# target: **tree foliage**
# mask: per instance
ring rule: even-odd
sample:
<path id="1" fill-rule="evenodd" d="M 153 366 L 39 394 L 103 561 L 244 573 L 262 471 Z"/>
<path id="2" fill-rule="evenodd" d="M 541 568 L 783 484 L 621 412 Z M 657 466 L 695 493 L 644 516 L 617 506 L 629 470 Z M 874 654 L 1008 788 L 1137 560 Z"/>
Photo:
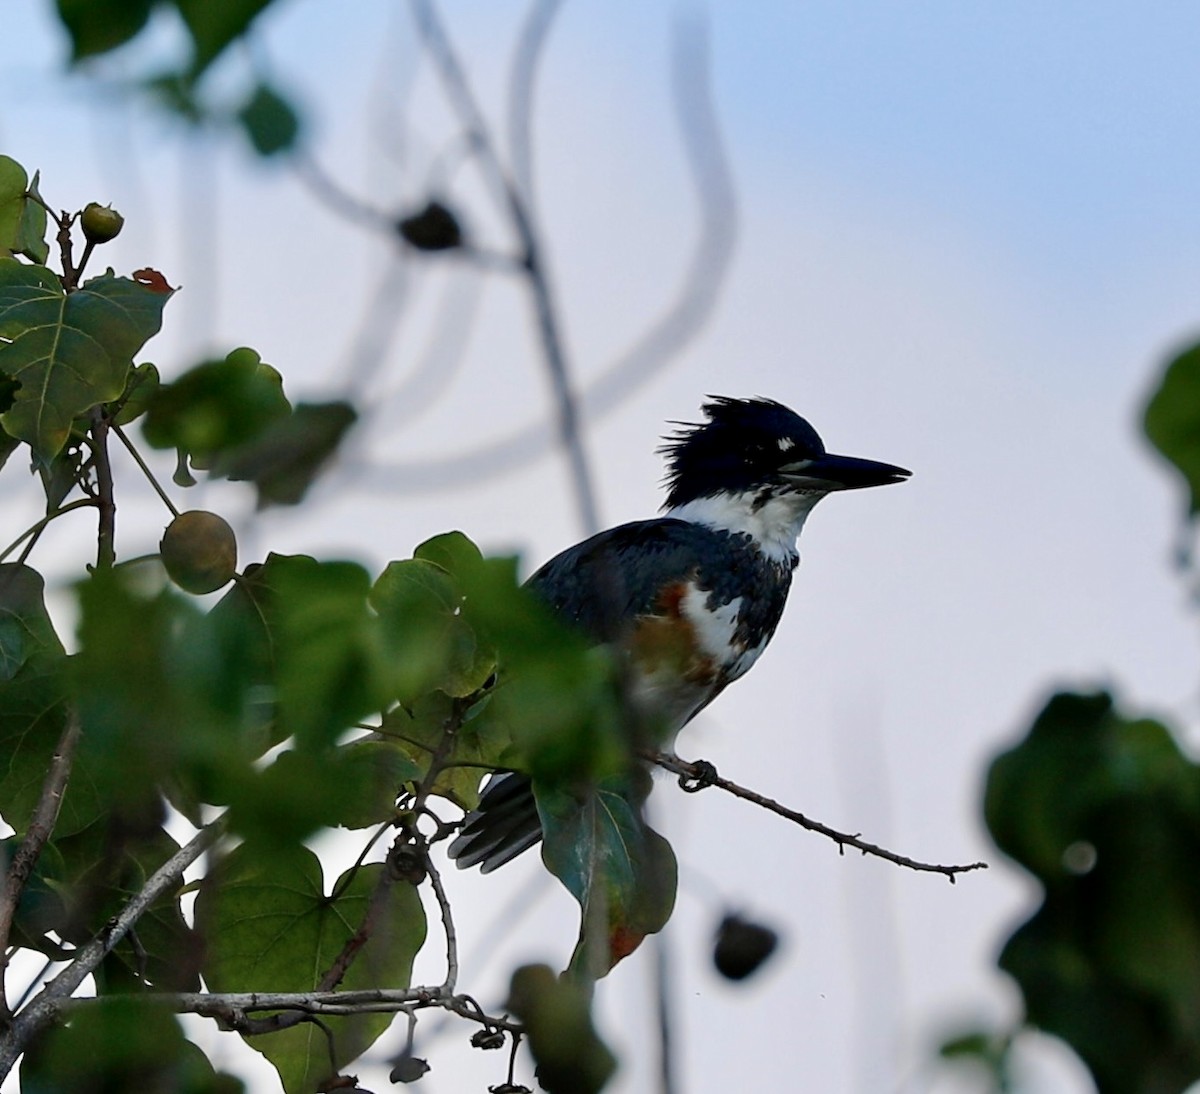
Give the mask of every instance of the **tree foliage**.
<path id="1" fill-rule="evenodd" d="M 1149 713 L 1126 710 L 1107 692 L 1061 693 L 1050 698 L 1021 741 L 994 759 L 987 776 L 983 815 L 997 847 L 1039 881 L 1041 904 L 1005 941 L 998 963 L 1017 982 L 1025 1003 L 1024 1024 L 1061 1037 L 1084 1060 L 1102 1094 L 1181 1093 L 1200 1080 L 1200 888 L 1193 868 L 1200 855 L 1200 765 L 1180 747 L 1181 731 Z M 1200 346 L 1178 352 L 1167 365 L 1144 411 L 1145 435 L 1185 482 L 1190 520 L 1195 520 L 1200 482 Z M 981 1030 L 943 1045 L 946 1058 L 974 1060 L 990 1074 L 996 1090 L 1012 1090 L 1011 1051 L 1020 1029 L 997 1033 Z"/>
<path id="2" fill-rule="evenodd" d="M 355 419 L 346 403 L 292 405 L 279 372 L 246 347 L 179 372 L 136 359 L 159 326 L 173 291 L 157 270 L 84 279 L 70 247 L 79 214 L 58 215 L 60 271 L 28 258 L 43 252 L 27 234 L 28 206 L 48 212 L 20 166 L 0 158 L 0 178 L 24 185 L 21 202 L 3 206 L 12 252 L 0 260 L 0 433 L 6 458 L 24 449 L 45 497 L 46 515 L 11 544 L 0 567 L 0 794 L 9 826 L 6 937 L 19 950 L 39 951 L 67 970 L 10 1019 L 4 1042 L 8 1067 L 22 1050 L 28 1089 L 64 1089 L 77 1079 L 58 1053 L 134 1026 L 158 1031 L 145 1048 L 96 1056 L 109 1083 L 167 1080 L 198 1091 L 228 1088 L 181 1035 L 170 1011 L 196 1010 L 241 1033 L 274 1065 L 288 1094 L 323 1089 L 386 1030 L 397 1013 L 435 1004 L 462 1014 L 493 1036 L 521 1032 L 513 1021 L 490 1017 L 456 989 L 454 939 L 446 933 L 447 975 L 439 988 L 410 986 L 412 962 L 428 938 L 425 891 L 446 920 L 451 914 L 430 849 L 453 833 L 455 811 L 476 805 L 482 772 L 509 765 L 534 773 L 547 834 L 546 862 L 581 905 L 581 935 L 571 988 L 529 977 L 519 999 L 531 1016 L 552 1012 L 562 991 L 575 992 L 579 1036 L 592 1045 L 586 985 L 665 924 L 674 901 L 675 877 L 671 848 L 641 819 L 648 778 L 635 762 L 611 659 L 562 626 L 518 584 L 515 559 L 488 559 L 460 532 L 437 536 L 374 576 L 357 563 L 274 553 L 235 574 L 232 531 L 212 513 L 179 513 L 139 448 L 175 450 L 179 490 L 202 474 L 252 483 L 260 506 L 298 503 Z M 72 589 L 79 619 L 73 643 L 62 642 L 46 607 L 43 577 L 28 562 L 45 527 L 83 509 L 97 517 L 96 555 Z M 112 462 L 128 454 L 165 503 L 164 568 L 121 558 Z M 363 855 L 330 886 L 305 839 L 334 826 L 363 834 Z M 571 1042 L 555 1038 L 554 1089 L 571 1090 Z M 246 992 L 323 999 L 283 1010 L 246 1004 Z M 199 840 L 182 849 L 165 829 L 170 808 L 193 823 Z M 591 1087 L 602 1086 L 612 1062 L 600 1043 L 586 1050 Z M 94 974 L 96 999 L 70 1002 L 74 974 Z M 379 834 L 393 833 L 383 861 L 365 861 Z M 184 594 L 225 586 L 214 604 Z M 193 916 L 184 898 L 198 890 Z"/>

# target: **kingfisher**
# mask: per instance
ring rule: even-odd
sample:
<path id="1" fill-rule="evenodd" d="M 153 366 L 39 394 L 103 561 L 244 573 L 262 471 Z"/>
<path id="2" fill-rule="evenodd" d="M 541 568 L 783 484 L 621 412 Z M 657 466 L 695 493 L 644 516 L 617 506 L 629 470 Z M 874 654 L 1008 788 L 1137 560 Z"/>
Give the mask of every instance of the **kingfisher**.
<path id="1" fill-rule="evenodd" d="M 780 622 L 799 555 L 796 542 L 810 512 L 827 494 L 901 482 L 912 473 L 890 463 L 829 453 L 814 428 L 791 409 L 772 399 L 708 396 L 701 423 L 678 422 L 659 451 L 665 456 L 667 496 L 660 517 L 623 524 L 599 533 L 556 555 L 529 578 L 526 585 L 564 620 L 584 631 L 593 641 L 616 646 L 627 669 L 627 693 L 637 715 L 663 727 L 661 739 L 669 751 L 679 731 L 759 659 Z M 461 869 L 477 865 L 486 874 L 538 843 L 543 835 L 529 776 L 504 770 L 491 775 L 476 809 L 467 814 L 449 852 Z"/>

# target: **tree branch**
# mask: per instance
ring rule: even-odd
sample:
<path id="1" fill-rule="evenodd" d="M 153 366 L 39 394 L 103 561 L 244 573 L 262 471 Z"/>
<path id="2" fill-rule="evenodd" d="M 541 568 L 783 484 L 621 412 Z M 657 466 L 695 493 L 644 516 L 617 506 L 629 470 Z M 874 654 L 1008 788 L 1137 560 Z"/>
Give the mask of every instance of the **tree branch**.
<path id="1" fill-rule="evenodd" d="M 694 791 L 709 786 L 715 786 L 737 797 L 755 804 L 787 819 L 808 830 L 827 837 L 838 844 L 840 854 L 848 846 L 860 851 L 864 855 L 874 856 L 915 871 L 939 873 L 947 877 L 953 885 L 958 874 L 989 868 L 988 863 L 980 861 L 963 865 L 944 865 L 927 863 L 916 860 L 863 840 L 859 835 L 841 832 L 808 817 L 773 800 L 719 776 L 704 762 L 690 763 L 673 756 L 657 752 L 645 752 L 642 757 L 655 764 L 680 776 L 680 784 L 685 790 Z"/>
<path id="2" fill-rule="evenodd" d="M 485 1014 L 471 996 L 446 990 L 444 986 L 430 987 L 420 986 L 406 989 L 367 989 L 348 991 L 211 993 L 140 993 L 135 997 L 143 1003 L 163 1005 L 176 1013 L 192 1013 L 215 1019 L 225 1028 L 250 1032 L 266 1032 L 248 1028 L 253 1021 L 247 1015 L 261 1011 L 294 1011 L 298 1022 L 305 1016 L 342 1016 L 370 1013 L 395 1013 L 434 1007 L 447 1010 L 487 1028 L 502 1029 L 514 1034 L 523 1032 L 523 1025 L 510 1019 Z M 65 1011 L 88 1005 L 104 1004 L 122 995 L 60 1001 L 58 1009 Z"/>

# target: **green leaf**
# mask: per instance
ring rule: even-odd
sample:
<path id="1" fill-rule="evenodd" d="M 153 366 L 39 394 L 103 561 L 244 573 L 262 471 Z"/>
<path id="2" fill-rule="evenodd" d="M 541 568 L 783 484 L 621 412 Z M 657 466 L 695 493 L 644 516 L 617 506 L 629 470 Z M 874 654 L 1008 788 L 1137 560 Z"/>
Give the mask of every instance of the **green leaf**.
<path id="1" fill-rule="evenodd" d="M 363 741 L 319 753 L 287 749 L 261 771 L 251 771 L 231 796 L 230 829 L 247 840 L 275 846 L 295 845 L 322 828 L 340 826 L 353 829 L 378 824 L 396 817 L 395 801 L 401 784 L 418 776 L 418 766 L 398 747 L 383 742 Z"/>
<path id="2" fill-rule="evenodd" d="M 66 295 L 54 274 L 44 267 L 25 265 L 11 259 L 0 259 L 0 339 L 0 371 L 21 383 L 12 406 L 0 418 L 0 425 L 11 435 L 30 444 L 36 457 L 47 463 L 64 447 L 75 417 L 121 394 L 135 353 L 160 329 L 162 309 L 171 294 L 153 291 L 135 281 L 106 274 L 89 281 L 77 291 Z"/>
<path id="3" fill-rule="evenodd" d="M 146 362 L 136 366 L 129 374 L 125 388 L 114 407 L 115 412 L 113 419 L 114 423 L 121 426 L 127 425 L 146 413 L 161 385 L 158 369 L 153 363 Z"/>
<path id="4" fill-rule="evenodd" d="M 77 436 L 72 436 L 62 450 L 47 462 L 39 462 L 35 465 L 45 493 L 47 514 L 55 512 L 80 481 L 84 459 L 84 448 L 82 440 Z"/>
<path id="5" fill-rule="evenodd" d="M 14 916 L 12 944 L 59 956 L 63 949 L 61 944 L 46 937 L 49 932 L 56 931 L 66 922 L 65 904 L 54 879 L 62 876 L 63 869 L 62 858 L 53 842 L 44 845 L 23 890 Z M 0 870 L 7 871 L 12 858 L 22 842 L 17 836 L 0 841 Z"/>
<path id="6" fill-rule="evenodd" d="M 163 787 L 172 790 L 172 799 L 196 819 L 196 801 L 224 802 L 233 787 L 241 786 L 255 758 L 270 744 L 269 709 L 265 709 L 247 655 L 256 638 L 243 627 L 244 620 L 223 612 L 209 617 L 170 589 L 148 592 L 138 587 L 137 575 L 120 568 L 111 572 L 99 571 L 80 586 L 80 650 L 74 661 L 74 681 L 84 734 L 77 762 L 102 786 L 113 807 L 138 813 L 154 803 Z"/>
<path id="7" fill-rule="evenodd" d="M 349 829 L 358 829 L 377 825 L 394 818 L 396 814 L 396 799 L 403 784 L 414 782 L 422 776 L 422 768 L 406 751 L 390 741 L 362 740 L 350 744 L 339 750 L 336 769 L 337 775 L 353 792 L 343 795 L 339 814 L 332 822 Z"/>
<path id="8" fill-rule="evenodd" d="M 64 670 L 61 665 L 36 663 L 24 666 L 11 680 L 0 682 L 0 755 L 6 759 L 0 770 L 0 811 L 5 821 L 20 834 L 24 833 L 39 799 L 48 770 L 65 725 L 67 696 Z M 63 799 L 55 829 L 57 835 L 79 830 L 94 822 L 104 809 L 104 804 L 89 772 L 80 769 L 77 763 Z"/>
<path id="9" fill-rule="evenodd" d="M 20 221 L 12 248 L 17 253 L 25 256 L 35 263 L 44 264 L 49 256 L 49 248 L 45 240 L 47 225 L 47 211 L 41 203 L 39 190 L 40 172 L 36 172 L 28 187 L 27 196 L 24 201 Z"/>
<path id="10" fill-rule="evenodd" d="M 358 417 L 350 404 L 341 401 L 327 404 L 298 404 L 290 414 L 271 420 L 256 437 L 222 454 L 213 465 L 213 475 L 223 475 L 235 481 L 253 481 L 257 487 L 259 509 L 271 504 L 295 505 L 302 500 L 310 486 Z"/>
<path id="11" fill-rule="evenodd" d="M 84 58 L 111 50 L 135 37 L 147 23 L 154 0 L 56 0 L 59 18 L 70 36 L 72 44 L 72 62 L 76 63 Z"/>
<path id="12" fill-rule="evenodd" d="M 299 747 L 321 750 L 362 717 L 387 705 L 387 682 L 389 675 L 379 623 L 368 607 L 369 578 L 364 568 L 349 562 L 318 563 L 300 556 L 288 559 L 275 556 L 269 575 L 272 592 L 270 622 L 280 723 L 286 732 L 295 735 Z"/>
<path id="13" fill-rule="evenodd" d="M 259 437 L 270 423 L 289 414 L 291 406 L 283 392 L 277 371 L 261 362 L 256 352 L 245 347 L 233 350 L 224 360 L 204 362 L 190 370 L 173 383 L 162 385 L 154 395 L 143 422 L 143 430 L 149 443 L 156 448 L 178 448 L 190 454 L 194 467 L 207 468 L 221 455 Z"/>
<path id="14" fill-rule="evenodd" d="M 226 0 L 216 5 L 209 0 L 174 0 L 193 39 L 194 51 L 190 73 L 194 79 L 229 45 L 247 32 L 254 19 L 269 6 L 272 0 Z"/>
<path id="15" fill-rule="evenodd" d="M 271 156 L 290 149 L 296 142 L 300 127 L 299 119 L 291 104 L 269 85 L 259 83 L 238 113 L 238 119 L 256 152 L 261 156 Z"/>
<path id="16" fill-rule="evenodd" d="M 501 765 L 510 746 L 510 736 L 504 724 L 486 716 L 472 716 L 478 708 L 489 703 L 491 697 L 485 697 L 469 707 L 442 692 L 433 691 L 407 707 L 396 707 L 384 715 L 380 733 L 405 752 L 418 769 L 417 779 L 425 779 L 434 754 L 440 757 L 442 768 L 431 784 L 431 793 L 447 798 L 466 811 L 478 806 L 480 781 L 485 773 Z"/>
<path id="17" fill-rule="evenodd" d="M 1200 345 L 1184 350 L 1168 364 L 1159 385 L 1146 406 L 1143 423 L 1146 436 L 1159 451 L 1182 475 L 1189 489 L 1189 508 L 1192 515 L 1200 511 Z"/>
<path id="18" fill-rule="evenodd" d="M 5 256 L 15 249 L 14 243 L 18 237 L 26 200 L 25 196 L 28 183 L 28 177 L 23 167 L 8 156 L 0 155 L 0 256 Z"/>
<path id="19" fill-rule="evenodd" d="M 1035 720 L 1026 738 L 993 762 L 986 787 L 985 818 L 998 845 L 1041 880 L 1045 893 L 1040 908 L 1006 943 L 999 962 L 1020 984 L 1030 1022 L 1065 1039 L 1081 1056 L 1103 1091 L 1182 1090 L 1200 1077 L 1200 882 L 1192 865 L 1200 855 L 1200 769 L 1182 754 L 1164 725 L 1148 719 L 1130 719 L 1117 712 L 1109 695 L 1055 695 Z"/>
<path id="20" fill-rule="evenodd" d="M 364 921 L 385 867 L 371 864 L 343 875 L 334 887 L 337 899 L 325 893 L 319 859 L 306 848 L 260 853 L 250 844 L 235 850 L 206 881 L 196 902 L 197 925 L 206 939 L 205 979 L 211 991 L 307 991 L 315 989 Z M 369 936 L 340 985 L 347 990 L 409 987 L 413 959 L 425 941 L 426 920 L 416 888 L 398 881 L 387 888 L 369 929 Z M 250 1045 L 273 1062 L 288 1094 L 308 1094 L 330 1073 L 329 1047 L 325 1035 L 315 1026 L 304 1024 L 294 1028 L 248 1039 Z M 324 1019 L 333 1031 L 339 1068 L 362 1054 L 391 1023 L 391 1014 Z"/>
<path id="21" fill-rule="evenodd" d="M 178 1020 L 165 1005 L 143 1000 L 127 998 L 73 1008 L 66 1023 L 51 1027 L 33 1040 L 20 1065 L 21 1089 L 28 1094 L 86 1094 L 140 1091 L 185 1094 L 236 1094 L 244 1089 L 239 1079 L 216 1071 L 198 1047 L 184 1039 Z"/>
<path id="22" fill-rule="evenodd" d="M 591 994 L 584 985 L 567 978 L 558 978 L 547 965 L 526 965 L 514 970 L 506 1006 L 523 1022 L 536 1066 L 536 1074 L 540 1087 L 551 1094 L 598 1094 L 616 1070 L 616 1060 L 596 1032 L 591 1015 Z"/>
<path id="23" fill-rule="evenodd" d="M 604 975 L 648 935 L 662 929 L 673 909 L 677 883 L 677 864 L 669 843 L 645 823 L 641 809 L 650 788 L 650 775 L 639 766 L 624 777 L 610 779 L 596 787 L 570 791 L 533 784 L 544 835 L 542 858 L 549 870 L 558 877 L 581 906 L 580 938 L 571 962 L 572 970 L 590 980 Z"/>
<path id="24" fill-rule="evenodd" d="M 474 631 L 462 615 L 463 597 L 449 573 L 439 564 L 420 557 L 390 563 L 371 588 L 370 601 L 382 621 L 394 674 L 394 696 L 407 703 L 435 688 L 451 696 L 464 697 L 480 689 L 496 669 L 495 651 L 487 644 L 481 648 Z"/>
<path id="25" fill-rule="evenodd" d="M 0 563 L 0 681 L 11 680 L 24 665 L 31 662 L 42 665 L 59 663 L 65 652 L 55 632 L 44 602 L 45 582 L 38 572 L 22 564 Z"/>
<path id="26" fill-rule="evenodd" d="M 99 933 L 143 886 L 148 878 L 179 850 L 179 846 L 158 824 L 141 822 L 129 826 L 116 817 L 108 817 L 71 836 L 55 839 L 53 846 L 62 864 L 46 873 L 64 903 L 63 920 L 54 927 L 64 940 L 81 945 Z M 153 903 L 137 921 L 134 936 L 121 940 L 96 974 L 97 991 L 103 995 L 142 990 L 148 984 L 161 991 L 198 991 L 200 951 L 197 938 L 182 916 L 178 892 L 168 892 Z"/>

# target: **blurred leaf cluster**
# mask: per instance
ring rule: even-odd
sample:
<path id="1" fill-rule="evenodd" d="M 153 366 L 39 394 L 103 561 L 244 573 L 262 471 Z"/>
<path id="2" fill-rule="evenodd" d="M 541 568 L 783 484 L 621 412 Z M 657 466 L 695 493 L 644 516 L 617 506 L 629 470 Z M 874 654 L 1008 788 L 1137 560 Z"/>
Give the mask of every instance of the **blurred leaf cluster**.
<path id="1" fill-rule="evenodd" d="M 984 817 L 997 846 L 1039 881 L 1042 892 L 1040 906 L 1005 942 L 998 964 L 1017 981 L 1025 1003 L 1025 1023 L 1063 1038 L 1085 1062 L 1102 1094 L 1181 1093 L 1200 1080 L 1200 882 L 1194 869 L 1200 860 L 1200 765 L 1179 745 L 1180 731 L 1153 717 L 1120 709 L 1110 694 L 1061 692 L 1048 701 L 1020 742 L 995 758 L 987 776 Z M 1189 347 L 1170 360 L 1144 411 L 1144 434 L 1187 485 L 1189 522 L 1200 510 L 1200 347 Z M 943 1056 L 981 1064 L 997 1090 L 1013 1089 L 1011 1052 L 1019 1031 L 967 1034 L 943 1045 Z"/>
<path id="2" fill-rule="evenodd" d="M 231 123 L 240 127 L 258 155 L 269 156 L 291 149 L 299 138 L 301 125 L 297 110 L 282 91 L 260 76 L 252 79 L 233 108 L 212 106 L 204 92 L 204 77 L 239 42 L 251 35 L 255 24 L 277 0 L 56 0 L 57 15 L 69 39 L 72 64 L 79 65 L 127 45 L 139 36 L 155 16 L 177 21 L 185 33 L 190 53 L 174 67 L 145 76 L 142 87 L 163 106 L 190 124 Z"/>
<path id="3" fill-rule="evenodd" d="M 460 532 L 436 536 L 373 576 L 358 563 L 273 553 L 236 573 L 236 534 L 216 513 L 178 512 L 152 470 L 155 449 L 175 452 L 175 487 L 194 486 L 196 473 L 252 484 L 259 506 L 300 503 L 355 419 L 347 403 L 292 404 L 279 371 L 245 346 L 167 378 L 154 363 L 134 360 L 158 329 L 173 291 L 157 270 L 82 279 L 94 237 L 76 263 L 70 243 L 82 214 L 47 214 L 24 167 L 0 157 L 0 316 L 0 461 L 25 448 L 47 512 L 0 556 L 0 812 L 14 833 L 0 845 L 12 869 L 31 839 L 42 839 L 14 915 L 9 944 L 66 964 L 111 923 L 181 846 L 170 833 L 180 816 L 198 828 L 220 815 L 225 839 L 190 885 L 179 884 L 154 901 L 94 973 L 97 1007 L 76 1007 L 27 1047 L 21 1076 L 31 1089 L 70 1089 L 81 1080 L 72 1058 L 106 1036 L 126 1039 L 129 1052 L 95 1051 L 91 1078 L 113 1089 L 235 1090 L 237 1082 L 212 1070 L 162 1007 L 135 1005 L 146 993 L 405 989 L 427 934 L 420 889 L 429 874 L 429 847 L 453 833 L 452 817 L 478 803 L 481 778 L 500 768 L 531 776 L 546 834 L 544 860 L 581 905 L 580 939 L 568 982 L 519 994 L 534 1026 L 578 1030 L 580 1043 L 530 1033 L 548 1076 L 586 1048 L 590 1090 L 604 1085 L 613 1061 L 590 1025 L 588 985 L 668 921 L 676 894 L 675 856 L 641 814 L 650 779 L 637 761 L 613 657 L 565 626 L 519 583 L 515 558 L 487 558 Z M 288 1094 L 311 1091 L 335 1078 L 389 1027 L 393 1013 L 362 1013 L 253 1031 L 248 1040 L 273 1063 Z M 64 642 L 47 607 L 45 581 L 30 562 L 43 529 L 79 509 L 96 515 L 96 564 L 81 556 L 71 595 L 75 634 Z M 111 461 L 120 454 L 172 511 L 161 565 L 124 561 Z M 307 840 L 336 827 L 359 834 L 364 855 L 330 887 Z M 78 732 L 49 834 L 34 832 L 63 743 Z M 60 272 L 45 264 L 47 215 L 57 223 Z M 366 854 L 385 830 L 396 840 L 385 861 L 367 862 Z M 546 1025 L 561 995 L 574 1018 Z M 184 594 L 224 588 L 215 604 Z M 210 538 L 221 557 L 205 559 Z"/>

